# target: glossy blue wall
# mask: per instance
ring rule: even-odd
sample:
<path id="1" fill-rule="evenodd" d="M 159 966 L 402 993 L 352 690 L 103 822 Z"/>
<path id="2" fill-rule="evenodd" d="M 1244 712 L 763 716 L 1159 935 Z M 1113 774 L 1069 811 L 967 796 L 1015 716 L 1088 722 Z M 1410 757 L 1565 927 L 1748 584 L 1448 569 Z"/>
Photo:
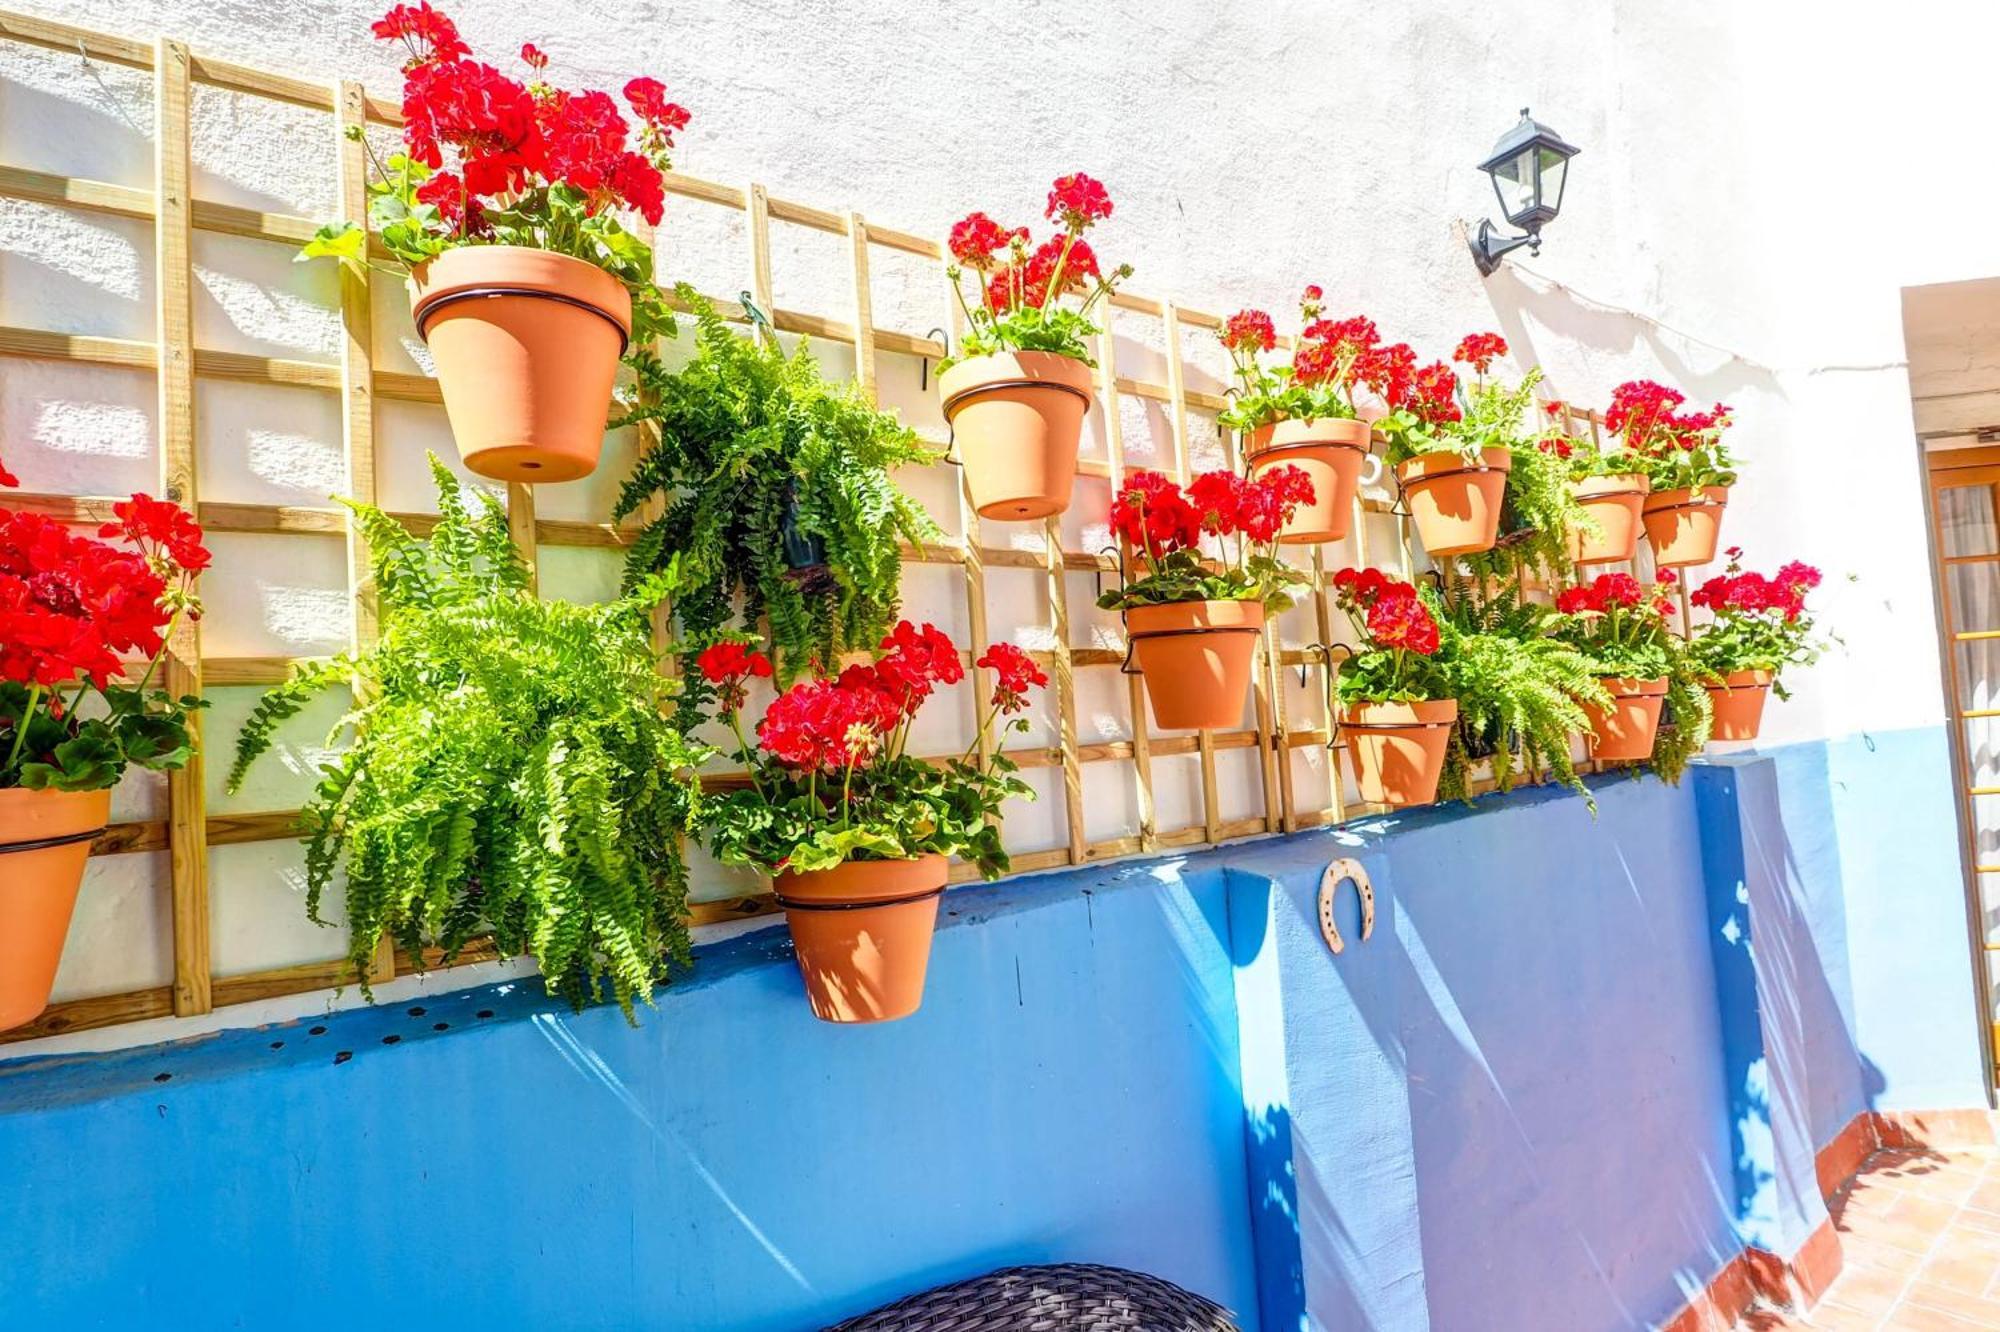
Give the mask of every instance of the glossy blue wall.
<path id="1" fill-rule="evenodd" d="M 401 1310 L 435 1328 L 807 1329 L 916 1289 L 1009 1263 L 1079 1259 L 1151 1270 L 1231 1305 L 1249 1329 L 1578 1329 L 1645 1327 L 1668 1316 L 1747 1242 L 1785 1250 L 1812 1224 L 1810 1154 L 1864 1108 L 1976 1106 L 1984 1097 L 1941 737 L 1915 733 L 1703 764 L 1680 789 L 1620 778 L 1597 785 L 1598 817 L 1570 796 L 1529 792 L 1173 860 L 1070 872 L 951 894 L 921 1013 L 883 1028 L 835 1029 L 808 1017 L 780 929 L 714 946 L 635 1031 L 607 1009 L 572 1016 L 527 987 L 487 988 L 407 1007 L 122 1054 L 0 1064 L 0 1326 L 151 1329 L 202 1326 L 333 1328 Z M 1334 958 L 1320 942 L 1312 906 L 1322 868 L 1338 855 L 1358 858 L 1377 891 L 1376 934 Z M 1339 908 L 1350 942 L 1359 928 L 1351 891 Z"/>

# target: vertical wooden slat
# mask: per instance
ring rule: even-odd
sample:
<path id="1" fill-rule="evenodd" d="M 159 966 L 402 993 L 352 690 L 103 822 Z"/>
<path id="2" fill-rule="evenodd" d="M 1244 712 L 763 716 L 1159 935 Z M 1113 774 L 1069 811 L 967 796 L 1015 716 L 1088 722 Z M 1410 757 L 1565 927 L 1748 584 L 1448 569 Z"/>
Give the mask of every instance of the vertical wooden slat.
<path id="1" fill-rule="evenodd" d="M 1068 832 L 1068 853 L 1071 864 L 1080 863 L 1085 859 L 1087 842 L 1083 810 L 1081 766 L 1077 756 L 1078 738 L 1076 690 L 1071 648 L 1066 566 L 1062 546 L 1061 515 L 1050 515 L 1045 521 L 1045 565 L 1052 635 L 1051 685 L 1057 708 L 1062 775 Z"/>
<path id="2" fill-rule="evenodd" d="M 156 145 L 157 382 L 160 425 L 162 486 L 165 496 L 193 512 L 198 506 L 193 368 L 190 53 L 184 42 L 161 37 L 155 51 Z M 181 1017 L 211 1012 L 210 936 L 204 767 L 199 712 L 188 719 L 197 753 L 185 767 L 168 775 L 168 829 L 174 946 L 174 1012 Z M 164 689 L 177 696 L 201 693 L 200 625 L 184 618 L 168 646 L 163 679 Z"/>
<path id="3" fill-rule="evenodd" d="M 770 245 L 768 192 L 762 184 L 752 183 L 748 191 L 746 213 L 746 233 L 750 250 L 752 299 L 768 318 L 771 314 L 773 299 L 773 284 Z"/>
<path id="4" fill-rule="evenodd" d="M 980 520 L 962 468 L 954 467 L 961 538 L 963 545 L 963 588 L 966 600 L 971 657 L 976 661 L 985 654 L 989 644 Z M 965 331 L 965 314 L 947 271 L 940 269 L 946 296 L 946 327 L 951 330 L 952 348 L 961 350 Z M 975 687 L 973 704 L 974 724 L 979 726 L 985 711 L 985 701 L 991 681 L 974 668 Z M 981 725 L 974 741 L 983 767 L 990 762 L 994 749 L 994 738 L 989 728 Z"/>
<path id="5" fill-rule="evenodd" d="M 1163 312 L 1175 479 L 1185 485 L 1190 479 L 1190 447 L 1186 391 L 1178 307 L 1174 302 L 1166 302 Z M 1215 752 L 1212 732 L 1201 730 L 1197 739 L 1203 802 L 1204 839 L 1212 843 L 1219 840 L 1220 818 Z"/>
<path id="6" fill-rule="evenodd" d="M 1267 615 L 1265 625 L 1257 640 L 1257 658 L 1253 663 L 1252 688 L 1263 790 L 1265 831 L 1294 830 L 1294 792 L 1282 685 L 1278 675 L 1281 641 L 1277 615 Z M 1236 432 L 1221 429 L 1225 467 L 1233 473 L 1241 470 L 1240 444 Z"/>
<path id="7" fill-rule="evenodd" d="M 1137 799 L 1140 850 L 1145 854 L 1156 850 L 1158 833 L 1151 761 L 1149 716 L 1143 676 L 1134 673 L 1126 675 Z M 1121 410 L 1116 371 L 1114 312 L 1107 302 L 1102 312 L 1103 327 L 1098 339 L 1099 394 L 1103 404 L 1110 486 L 1114 496 L 1123 485 L 1125 465 Z M 1123 567 L 1130 568 L 1132 549 L 1121 539 L 1119 543 Z"/>
<path id="8" fill-rule="evenodd" d="M 535 492 L 532 485 L 511 482 L 507 485 L 506 512 L 510 536 L 527 565 L 528 586 L 531 593 L 538 593 L 539 582 Z"/>
<path id="9" fill-rule="evenodd" d="M 343 452 L 348 496 L 370 506 L 378 502 L 374 428 L 372 347 L 372 293 L 368 273 L 343 264 L 339 268 L 342 333 L 340 356 Z M 337 218 L 367 228 L 366 147 L 348 138 L 348 130 L 366 131 L 366 89 L 356 81 L 335 83 L 335 144 L 337 168 Z M 378 608 L 367 544 L 357 526 L 349 522 L 345 536 L 352 621 L 351 643 L 358 651 L 375 643 L 379 631 Z M 396 977 L 394 940 L 386 937 L 380 940 L 369 965 L 368 982 L 380 985 Z"/>
<path id="10" fill-rule="evenodd" d="M 854 347 L 857 383 L 870 402 L 877 401 L 877 378 L 868 234 L 866 224 L 860 212 L 849 212 L 848 222 L 852 253 L 854 317 Z"/>

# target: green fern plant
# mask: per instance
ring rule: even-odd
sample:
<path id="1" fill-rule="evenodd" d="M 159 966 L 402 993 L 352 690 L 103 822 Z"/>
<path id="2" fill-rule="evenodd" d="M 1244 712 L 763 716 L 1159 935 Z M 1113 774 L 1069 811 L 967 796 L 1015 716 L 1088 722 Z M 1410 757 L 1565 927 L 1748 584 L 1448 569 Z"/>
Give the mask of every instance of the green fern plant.
<path id="1" fill-rule="evenodd" d="M 1477 579 L 1426 595 L 1439 622 L 1442 644 L 1438 657 L 1450 678 L 1450 695 L 1458 700 L 1459 712 L 1440 782 L 1440 798 L 1470 800 L 1473 765 L 1490 758 L 1496 787 L 1509 791 L 1529 769 L 1537 769 L 1591 801 L 1571 758 L 1571 737 L 1589 727 L 1583 704 L 1607 705 L 1609 701 L 1586 656 L 1552 636 L 1553 612 L 1523 598 L 1518 579 L 1508 580 L 1487 595 Z"/>
<path id="2" fill-rule="evenodd" d="M 607 606 L 537 601 L 499 505 L 483 494 L 472 511 L 449 472 L 433 457 L 442 517 L 427 541 L 418 541 L 378 508 L 348 503 L 368 542 L 381 611 L 381 639 L 372 648 L 296 668 L 291 678 L 265 695 L 240 733 L 228 787 L 235 791 L 282 723 L 325 689 L 344 684 L 354 701 L 334 735 L 353 729 L 352 743 L 324 772 L 305 810 L 308 914 L 320 924 L 323 894 L 343 869 L 351 960 L 360 976 L 385 936 L 417 956 L 433 945 L 451 960 L 476 936 L 490 932 L 502 954 L 534 956 L 550 990 L 579 1007 L 611 993 L 629 1017 L 670 969 L 690 961 L 682 838 L 699 804 L 695 767 L 709 755 L 670 720 L 671 683 L 658 672 L 647 617 L 658 591 L 650 584 Z"/>
<path id="3" fill-rule="evenodd" d="M 1668 646 L 1667 687 L 1660 730 L 1652 754 L 1645 766 L 1669 784 L 1678 784 L 1692 760 L 1701 754 L 1710 740 L 1713 718 L 1712 700 L 1705 687 L 1709 675 L 1686 640 L 1673 635 Z"/>
<path id="4" fill-rule="evenodd" d="M 890 479 L 891 468 L 936 460 L 913 432 L 869 402 L 854 384 L 828 384 L 805 343 L 788 356 L 769 339 L 742 337 L 685 283 L 676 292 L 696 318 L 694 359 L 673 373 L 652 357 L 639 358 L 637 387 L 623 400 L 629 409 L 614 425 L 641 423 L 657 427 L 660 441 L 640 458 L 618 496 L 613 515 L 621 519 L 655 500 L 662 511 L 641 529 L 627 553 L 624 584 L 628 590 L 659 577 L 685 639 L 697 650 L 728 630 L 735 618 L 765 636 L 782 685 L 845 651 L 873 649 L 896 616 L 901 569 L 899 538 L 917 544 L 940 538 L 934 522 Z M 797 554 L 801 547 L 818 547 L 824 563 Z"/>

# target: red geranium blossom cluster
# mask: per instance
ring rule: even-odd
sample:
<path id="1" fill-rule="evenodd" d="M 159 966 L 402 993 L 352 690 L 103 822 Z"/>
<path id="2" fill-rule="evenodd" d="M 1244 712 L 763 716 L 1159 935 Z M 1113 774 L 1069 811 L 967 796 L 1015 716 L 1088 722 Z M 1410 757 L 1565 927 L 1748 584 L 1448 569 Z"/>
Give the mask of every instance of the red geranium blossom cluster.
<path id="1" fill-rule="evenodd" d="M 782 764 L 801 773 L 848 770 L 863 766 L 879 755 L 897 753 L 910 720 L 938 687 L 956 684 L 966 678 L 961 654 L 948 635 L 932 624 L 916 625 L 905 619 L 882 640 L 876 660 L 847 666 L 837 677 L 818 676 L 795 685 L 773 701 L 755 730 L 762 750 Z M 750 676 L 768 677 L 772 667 L 764 655 L 733 642 L 722 642 L 704 651 L 698 660 L 703 676 L 718 687 L 718 697 L 733 727 L 744 699 L 743 683 Z M 991 646 L 975 665 L 993 671 L 998 680 L 989 704 L 996 714 L 1013 714 L 1026 707 L 1029 690 L 1046 685 L 1048 677 L 1026 652 L 1015 645 L 1002 643 Z"/>
<path id="2" fill-rule="evenodd" d="M 770 678 L 773 672 L 772 663 L 764 653 L 749 648 L 741 642 L 727 640 L 713 644 L 701 652 L 697 659 L 697 668 L 705 679 L 716 687 L 719 701 L 726 711 L 735 711 L 742 707 L 747 697 L 746 681 L 750 678 Z"/>
<path id="3" fill-rule="evenodd" d="M 1646 586 L 1630 573 L 1614 572 L 1599 575 L 1591 583 L 1566 589 L 1557 596 L 1556 609 L 1565 614 L 1606 613 L 1644 606 L 1662 617 L 1672 611 L 1672 602 L 1661 589 L 1671 586 L 1678 580 L 1671 570 L 1661 570 L 1656 575 L 1656 588 L 1650 595 Z"/>
<path id="4" fill-rule="evenodd" d="M 461 238 L 489 234 L 486 206 L 542 184 L 568 186 L 582 195 L 586 213 L 617 207 L 631 208 L 656 225 L 664 213 L 663 175 L 676 134 L 688 124 L 689 112 L 666 99 L 664 87 L 654 78 L 633 79 L 624 88 L 625 101 L 639 121 L 637 136 L 611 95 L 600 91 L 569 93 L 540 82 L 548 59 L 530 43 L 520 51 L 535 80 L 527 85 L 473 59 L 451 20 L 425 3 L 397 6 L 372 27 L 377 37 L 400 42 L 408 49 L 402 105 L 405 145 L 410 158 L 435 172 L 417 188 L 418 201 L 434 206 L 449 229 Z"/>
<path id="5" fill-rule="evenodd" d="M 1001 714 L 1010 715 L 1027 707 L 1029 689 L 1047 686 L 1047 675 L 1024 650 L 1012 643 L 994 643 L 975 663 L 978 667 L 994 671 L 997 681 L 991 704 Z"/>
<path id="6" fill-rule="evenodd" d="M 1233 352 L 1252 354 L 1270 350 L 1275 345 L 1276 337 L 1275 326 L 1270 315 L 1262 310 L 1245 309 L 1231 316 L 1226 322 L 1223 340 L 1224 345 Z"/>
<path id="7" fill-rule="evenodd" d="M 1737 570 L 1732 562 L 1730 572 L 1710 578 L 1690 594 L 1691 604 L 1717 613 L 1732 612 L 1752 615 L 1775 612 L 1788 621 L 1797 621 L 1804 612 L 1806 594 L 1821 583 L 1821 572 L 1816 568 L 1797 560 L 1784 565 L 1772 576 Z"/>
<path id="8" fill-rule="evenodd" d="M 1082 238 L 1085 230 L 1112 215 L 1113 205 L 1102 183 L 1080 172 L 1056 179 L 1047 198 L 1046 217 L 1063 229 L 1037 246 L 1026 227 L 1006 228 L 981 211 L 971 213 L 951 227 L 947 247 L 955 262 L 985 276 L 981 286 L 981 309 L 973 316 L 997 319 L 1018 311 L 1040 311 L 1063 294 L 1091 292 L 1093 284 L 1104 287 L 1105 278 L 1092 247 Z M 1113 281 L 1130 270 L 1120 268 Z"/>
<path id="9" fill-rule="evenodd" d="M 1704 439 L 1730 424 L 1730 408 L 1719 402 L 1706 412 L 1681 413 L 1678 409 L 1686 401 L 1684 393 L 1647 379 L 1622 383 L 1613 390 L 1603 423 L 1609 431 L 1622 436 L 1628 449 L 1642 455 L 1657 456 L 1677 450 L 1685 453 L 1698 447 Z"/>
<path id="10" fill-rule="evenodd" d="M 1319 319 L 1315 288 L 1308 288 L 1309 299 L 1301 301 L 1306 320 L 1293 361 L 1293 381 L 1304 384 L 1328 384 L 1344 392 L 1352 404 L 1352 386 L 1366 380 L 1378 350 L 1380 335 L 1374 320 L 1360 314 L 1339 320 Z"/>
<path id="11" fill-rule="evenodd" d="M 120 653 L 157 657 L 176 612 L 199 613 L 189 588 L 193 577 L 211 561 L 198 526 L 176 506 L 137 495 L 114 507 L 120 522 L 104 525 L 102 536 L 123 536 L 134 548 L 129 551 L 70 532 L 55 520 L 36 514 L 0 510 L 0 680 L 48 689 L 83 679 L 102 690 L 121 669 Z"/>
<path id="12" fill-rule="evenodd" d="M 1441 642 L 1438 623 L 1412 584 L 1393 579 L 1373 567 L 1344 569 L 1334 575 L 1333 584 L 1340 605 L 1359 621 L 1376 648 L 1407 651 L 1426 658 L 1437 652 Z"/>
<path id="13" fill-rule="evenodd" d="M 1476 374 L 1482 376 L 1488 373 L 1494 360 L 1508 353 L 1508 345 L 1503 337 L 1496 333 L 1476 333 L 1466 335 L 1457 346 L 1453 354 L 1453 361 L 1471 366 Z"/>
<path id="14" fill-rule="evenodd" d="M 1112 531 L 1129 545 L 1155 560 L 1195 547 L 1204 532 L 1219 536 L 1239 535 L 1256 544 L 1270 544 L 1298 507 L 1315 499 L 1311 479 L 1298 467 L 1285 466 L 1268 470 L 1255 480 L 1247 480 L 1232 472 L 1219 470 L 1198 474 L 1185 490 L 1163 474 L 1144 470 L 1132 472 L 1114 500 L 1110 514 Z"/>

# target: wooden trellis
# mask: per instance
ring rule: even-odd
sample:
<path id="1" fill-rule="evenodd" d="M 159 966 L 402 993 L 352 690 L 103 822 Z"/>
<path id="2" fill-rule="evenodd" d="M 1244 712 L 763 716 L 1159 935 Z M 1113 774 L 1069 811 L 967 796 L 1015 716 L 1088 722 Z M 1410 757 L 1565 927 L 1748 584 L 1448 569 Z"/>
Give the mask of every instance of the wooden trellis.
<path id="1" fill-rule="evenodd" d="M 350 126 L 400 124 L 397 106 L 352 82 L 319 83 L 205 58 L 170 38 L 148 43 L 0 11 L 0 37 L 153 73 L 156 95 L 155 189 L 148 190 L 0 164 L 0 197 L 152 223 L 155 230 L 159 310 L 155 339 L 142 341 L 0 326 L 0 356 L 153 371 L 159 385 L 162 485 L 212 532 L 309 535 L 344 540 L 355 645 L 371 642 L 377 621 L 364 544 L 340 508 L 203 501 L 195 466 L 195 382 L 201 378 L 338 393 L 348 494 L 371 502 L 377 495 L 376 402 L 440 403 L 433 379 L 374 367 L 369 283 L 349 274 L 340 283 L 341 338 L 338 360 L 285 359 L 196 347 L 190 297 L 193 234 L 206 232 L 297 247 L 320 222 L 190 197 L 190 89 L 196 83 L 325 112 L 336 147 L 338 216 L 364 218 L 363 148 L 344 137 Z M 1254 685 L 1254 729 L 1153 736 L 1141 677 L 1129 678 L 1130 738 L 1083 743 L 1078 733 L 1077 671 L 1119 669 L 1123 648 L 1072 646 L 1068 574 L 1117 572 L 1112 555 L 1063 550 L 1059 518 L 1047 519 L 1041 551 L 987 545 L 969 497 L 960 489 L 958 538 L 904 551 L 908 560 L 960 569 L 972 658 L 989 645 L 986 575 L 995 568 L 1038 571 L 1046 578 L 1051 646 L 1035 654 L 1049 671 L 1057 744 L 1007 751 L 1022 767 L 1058 770 L 1066 829 L 1062 846 L 1014 855 L 1021 873 L 1338 822 L 1356 812 L 1335 765 L 1326 804 L 1305 808 L 1295 788 L 1292 751 L 1328 743 L 1326 719 L 1298 726 L 1286 715 L 1282 669 L 1326 665 L 1304 645 L 1283 645 L 1275 620 L 1264 633 Z M 169 779 L 166 818 L 114 824 L 95 843 L 95 855 L 169 851 L 174 975 L 170 985 L 56 1004 L 34 1024 L 0 1037 L 3 1042 L 215 1008 L 352 983 L 344 958 L 217 978 L 210 967 L 207 847 L 296 838 L 298 810 L 210 814 L 199 764 Z M 859 384 L 873 394 L 881 352 L 936 359 L 947 351 L 940 340 L 875 325 L 870 260 L 877 246 L 943 265 L 943 245 L 846 213 L 775 198 L 760 184 L 737 187 L 670 173 L 668 192 L 746 215 L 748 290 L 779 331 L 851 345 Z M 1107 459 L 1082 461 L 1081 473 L 1119 484 L 1126 466 L 1121 400 L 1130 396 L 1165 405 L 1170 423 L 1171 470 L 1184 481 L 1190 473 L 1189 413 L 1221 411 L 1223 398 L 1188 387 L 1183 341 L 1187 329 L 1220 332 L 1221 317 L 1123 292 L 1113 298 L 1097 348 Z M 852 318 L 782 308 L 774 302 L 770 235 L 773 221 L 846 238 L 852 259 Z M 202 656 L 198 629 L 190 624 L 171 644 L 170 689 L 278 684 L 294 662 L 288 657 Z M 1085 835 L 1083 765 L 1112 761 L 1131 764 L 1137 799 L 1137 831 L 1094 842 Z M 531 487 L 508 486 L 509 527 L 532 567 L 539 546 L 620 547 L 627 534 L 607 524 L 537 519 Z M 1113 325 L 1119 312 L 1156 318 L 1165 332 L 1165 384 L 1119 373 Z M 1187 827 L 1159 828 L 1154 773 L 1158 759 L 1193 754 L 1199 766 L 1201 819 Z M 1226 819 L 1216 758 L 1231 750 L 1257 750 L 1263 812 Z M 7 492 L 0 502 L 84 525 L 108 520 L 113 497 Z M 696 924 L 769 912 L 769 895 L 696 905 Z M 369 968 L 376 983 L 438 961 L 400 955 L 385 944 Z M 1319 642 L 1334 642 L 1337 626 L 1322 576 L 1308 608 Z M 1386 500 L 1358 498 L 1352 528 L 1356 563 L 1367 562 L 1366 514 L 1390 512 Z M 1401 572 L 1414 566 L 1407 519 L 1399 519 Z M 415 534 L 428 532 L 435 514 L 395 514 Z M 1316 577 L 1327 572 L 1321 548 L 1303 553 Z M 958 302 L 946 298 L 947 327 L 959 328 Z M 492 951 L 473 948 L 460 964 L 491 960 Z M 1224 434 L 1226 462 L 1236 465 L 1236 442 Z"/>

